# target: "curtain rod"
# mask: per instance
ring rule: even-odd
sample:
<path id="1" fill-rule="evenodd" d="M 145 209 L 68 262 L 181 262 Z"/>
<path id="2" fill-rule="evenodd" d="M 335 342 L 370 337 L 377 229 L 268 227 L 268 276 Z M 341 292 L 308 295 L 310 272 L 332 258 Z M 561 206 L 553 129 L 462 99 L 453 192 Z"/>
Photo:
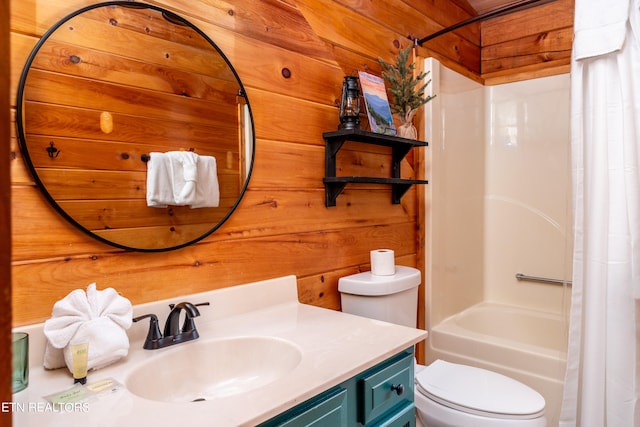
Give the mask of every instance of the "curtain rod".
<path id="1" fill-rule="evenodd" d="M 437 37 L 467 25 L 477 22 L 527 9 L 556 1 L 557 0 L 522 0 L 494 10 L 471 18 L 438 31 L 430 35 L 420 39 L 414 39 L 414 44 L 420 46 L 424 43 Z"/>

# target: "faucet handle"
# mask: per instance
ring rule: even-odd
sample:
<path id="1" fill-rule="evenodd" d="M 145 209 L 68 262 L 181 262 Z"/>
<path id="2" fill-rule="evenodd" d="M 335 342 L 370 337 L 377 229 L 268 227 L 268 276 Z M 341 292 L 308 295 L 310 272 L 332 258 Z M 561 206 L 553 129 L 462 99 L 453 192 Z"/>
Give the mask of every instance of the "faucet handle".
<path id="1" fill-rule="evenodd" d="M 199 303 L 193 305 L 197 307 L 200 306 L 208 306 L 211 304 L 208 302 L 202 302 L 204 303 Z"/>
<path id="2" fill-rule="evenodd" d="M 177 307 L 180 308 L 190 311 L 192 315 L 194 317 L 199 315 L 199 311 L 194 307 L 201 306 L 210 305 L 210 303 L 208 302 L 193 304 L 189 302 L 182 302 L 177 304 L 173 303 L 170 303 L 169 306 L 170 310 L 172 310 Z"/>
<path id="3" fill-rule="evenodd" d="M 187 332 L 196 331 L 196 328 L 193 316 L 189 316 L 187 315 L 184 320 L 181 332 Z M 193 304 L 194 307 L 201 306 L 208 306 L 211 304 L 208 302 L 202 302 L 204 303 Z M 199 311 L 196 310 L 199 316 Z"/>
<path id="4" fill-rule="evenodd" d="M 158 348 L 159 342 L 162 338 L 162 334 L 159 327 L 157 315 L 153 314 L 145 314 L 132 319 L 133 322 L 137 322 L 146 318 L 150 318 L 150 323 L 148 333 L 143 346 L 144 349 L 154 349 Z"/>

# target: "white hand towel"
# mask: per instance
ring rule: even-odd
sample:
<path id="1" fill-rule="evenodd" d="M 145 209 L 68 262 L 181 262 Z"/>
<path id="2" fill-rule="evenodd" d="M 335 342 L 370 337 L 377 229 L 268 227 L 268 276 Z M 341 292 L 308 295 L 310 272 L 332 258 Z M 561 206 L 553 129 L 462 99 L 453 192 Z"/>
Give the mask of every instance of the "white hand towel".
<path id="1" fill-rule="evenodd" d="M 191 204 L 191 208 L 218 207 L 220 197 L 219 190 L 219 186 L 217 174 L 217 169 L 216 158 L 211 156 L 198 156 L 197 169 L 198 177 L 196 187 L 196 194 L 195 201 Z"/>
<path id="2" fill-rule="evenodd" d="M 197 167 L 197 163 L 198 155 L 193 152 L 187 151 L 174 151 L 166 153 L 170 157 L 171 172 L 171 176 L 173 187 L 173 191 L 174 205 L 182 206 L 185 205 L 190 205 L 196 200 L 196 188 L 198 176 Z"/>
<path id="3" fill-rule="evenodd" d="M 121 296 L 111 287 L 101 291 L 96 290 L 96 284 L 92 283 L 88 287 L 86 293 L 80 289 L 74 290 L 61 300 L 55 303 L 53 308 L 52 317 L 44 323 L 44 333 L 47 339 L 47 345 L 45 350 L 44 367 L 48 369 L 57 369 L 66 366 L 72 371 L 72 364 L 70 344 L 89 342 L 88 357 L 88 369 L 98 369 L 114 362 L 128 354 L 129 342 L 126 331 L 132 324 L 132 307 L 129 300 Z"/>
<path id="4" fill-rule="evenodd" d="M 170 204 L 174 204 L 173 192 L 173 188 L 169 156 L 164 153 L 156 152 L 150 152 L 150 159 L 147 163 L 147 187 L 146 192 L 147 206 L 152 207 L 165 208 Z"/>
<path id="5" fill-rule="evenodd" d="M 196 184 L 198 179 L 197 164 L 198 155 L 188 151 L 173 151 L 165 153 L 154 152 L 150 153 L 150 159 L 147 163 L 147 187 L 146 198 L 148 207 L 165 208 L 169 205 L 179 206 L 190 205 L 196 200 Z"/>

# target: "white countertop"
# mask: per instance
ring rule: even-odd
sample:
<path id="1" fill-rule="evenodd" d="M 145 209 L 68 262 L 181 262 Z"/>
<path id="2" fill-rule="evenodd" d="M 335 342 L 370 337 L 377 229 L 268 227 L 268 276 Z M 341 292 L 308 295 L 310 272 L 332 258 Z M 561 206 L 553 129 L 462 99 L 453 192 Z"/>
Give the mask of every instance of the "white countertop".
<path id="1" fill-rule="evenodd" d="M 70 388 L 74 382 L 67 368 L 49 371 L 42 368 L 45 340 L 42 330 L 43 324 L 15 329 L 30 333 L 30 366 L 29 387 L 13 395 L 13 404 L 3 403 L 0 411 L 13 412 L 13 427 L 29 427 L 174 426 L 177 421 L 182 425 L 233 426 L 254 426 L 350 378 L 356 374 L 425 339 L 426 331 L 396 325 L 298 303 L 295 275 L 275 279 L 141 305 L 134 307 L 134 316 L 150 313 L 157 314 L 161 329 L 169 311 L 168 304 L 186 301 L 197 303 L 209 301 L 211 305 L 199 307 L 201 315 L 195 319 L 200 336 L 197 340 L 157 350 L 143 350 L 142 345 L 150 324 L 147 320 L 136 323 L 128 330 L 130 341 L 129 355 L 115 364 L 89 373 L 88 383 L 111 377 L 126 386 L 128 375 L 143 363 L 167 352 L 179 350 L 188 355 L 187 346 L 214 339 L 251 336 L 276 337 L 294 343 L 301 350 L 302 360 L 291 372 L 271 383 L 245 393 L 201 402 L 169 403 L 148 400 L 131 393 L 125 388 L 90 401 L 83 405 L 55 410 L 43 397 Z"/>

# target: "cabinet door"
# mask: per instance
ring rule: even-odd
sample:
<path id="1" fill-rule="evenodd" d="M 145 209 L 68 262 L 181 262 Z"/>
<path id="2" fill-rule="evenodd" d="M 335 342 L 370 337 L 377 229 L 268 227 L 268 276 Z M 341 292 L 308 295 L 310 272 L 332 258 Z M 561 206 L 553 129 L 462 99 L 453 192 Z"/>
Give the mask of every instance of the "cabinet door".
<path id="1" fill-rule="evenodd" d="M 264 424 L 260 427 L 348 427 L 347 390 L 343 388 L 338 388 L 330 391 L 308 401 Z"/>
<path id="2" fill-rule="evenodd" d="M 362 424 L 366 425 L 388 412 L 405 404 L 413 404 L 413 383 L 414 379 L 413 370 L 413 355 L 405 353 L 401 358 L 393 360 L 389 365 L 369 371 L 358 380 L 359 404 L 359 420 Z"/>
<path id="3" fill-rule="evenodd" d="M 410 404 L 405 406 L 404 408 L 393 413 L 388 417 L 381 420 L 381 421 L 374 423 L 371 427 L 416 427 L 416 418 L 414 405 Z"/>

